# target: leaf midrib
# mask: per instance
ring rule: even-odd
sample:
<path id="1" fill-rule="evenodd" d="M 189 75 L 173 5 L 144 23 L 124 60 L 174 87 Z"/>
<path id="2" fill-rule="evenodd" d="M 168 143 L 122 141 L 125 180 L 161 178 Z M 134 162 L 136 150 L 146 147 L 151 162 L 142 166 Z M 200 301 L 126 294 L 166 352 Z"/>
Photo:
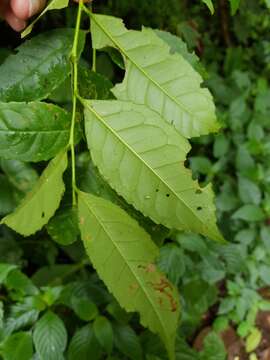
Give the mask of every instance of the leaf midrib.
<path id="1" fill-rule="evenodd" d="M 148 75 L 146 71 L 131 58 L 128 54 L 122 47 L 106 29 L 100 22 L 98 22 L 94 14 L 90 13 L 91 18 L 95 21 L 95 22 L 109 38 L 116 47 L 124 54 L 126 58 L 128 58 L 130 62 L 142 72 L 145 77 L 149 79 L 157 88 L 180 107 L 181 107 L 183 111 L 187 112 L 190 116 L 193 116 L 193 113 L 188 109 L 177 99 L 173 96 L 170 95 L 168 91 L 161 86 L 158 82 Z"/>
<path id="2" fill-rule="evenodd" d="M 204 225 L 203 221 L 199 218 L 194 210 L 170 187 L 170 185 L 165 182 L 164 181 L 155 170 L 146 163 L 143 158 L 140 157 L 138 153 L 133 150 L 112 128 L 108 125 L 106 121 L 104 121 L 102 117 L 97 113 L 93 107 L 89 106 L 87 101 L 83 101 L 83 105 L 84 103 L 90 111 L 96 116 L 98 120 L 100 120 L 105 127 L 122 143 L 125 147 L 129 149 L 129 151 L 133 153 L 133 155 L 137 158 L 158 178 L 160 182 L 164 184 L 164 186 L 168 188 L 174 195 L 177 199 L 179 199 L 184 206 Z"/>
<path id="3" fill-rule="evenodd" d="M 142 290 L 145 294 L 148 301 L 156 314 L 159 321 L 163 330 L 163 333 L 167 339 L 166 327 L 163 323 L 162 318 L 161 318 L 159 313 L 156 308 L 155 304 L 145 288 L 144 287 L 136 273 L 137 272 L 134 272 L 132 267 L 129 265 L 128 261 L 127 261 L 117 245 L 113 240 L 102 221 L 94 211 L 95 210 L 91 209 L 87 202 L 84 200 L 84 196 L 80 196 L 86 205 L 89 210 L 93 215 L 96 219 L 105 233 L 111 241 L 113 245 L 116 249 L 122 258 L 124 262 L 137 281 L 139 283 Z"/>

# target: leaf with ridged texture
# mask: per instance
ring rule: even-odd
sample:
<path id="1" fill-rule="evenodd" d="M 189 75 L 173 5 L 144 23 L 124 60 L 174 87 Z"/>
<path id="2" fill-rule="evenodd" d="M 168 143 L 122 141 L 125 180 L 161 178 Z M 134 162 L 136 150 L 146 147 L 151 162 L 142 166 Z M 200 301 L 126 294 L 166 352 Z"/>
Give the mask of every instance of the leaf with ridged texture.
<path id="1" fill-rule="evenodd" d="M 68 6 L 69 2 L 69 0 L 50 0 L 48 4 L 45 8 L 39 15 L 37 18 L 35 18 L 33 22 L 22 32 L 21 36 L 22 38 L 30 34 L 32 30 L 34 25 L 38 22 L 40 18 L 44 16 L 47 11 L 53 10 L 57 10 L 62 9 Z"/>
<path id="2" fill-rule="evenodd" d="M 159 334 L 167 348 L 170 359 L 174 359 L 174 347 L 179 311 L 178 295 L 176 290 L 157 269 L 154 262 L 158 254 L 158 249 L 149 236 L 125 211 L 108 201 L 79 191 L 79 220 L 82 238 L 91 261 L 102 279 L 121 305 L 128 311 L 138 311 L 141 316 L 141 323 L 155 333 Z"/>
<path id="3" fill-rule="evenodd" d="M 213 201 L 214 196 L 210 185 L 201 189 L 197 181 L 193 181 L 191 171 L 183 166 L 190 147 L 188 141 L 184 138 L 172 127 L 161 119 L 157 113 L 142 105 L 137 105 L 128 102 L 112 101 L 85 101 L 85 127 L 88 146 L 92 155 L 93 161 L 106 181 L 122 196 L 137 209 L 157 223 L 160 223 L 169 228 L 197 232 L 214 239 L 222 241 L 222 237 L 217 229 L 215 215 L 215 207 Z"/>
<path id="4" fill-rule="evenodd" d="M 88 324 L 80 329 L 76 331 L 71 341 L 69 346 L 67 360 L 98 360 L 101 359 L 102 349 L 98 341 L 95 336 L 92 328 L 92 324 Z"/>
<path id="5" fill-rule="evenodd" d="M 144 104 L 157 112 L 168 122 L 174 125 L 183 136 L 188 138 L 207 134 L 219 130 L 219 125 L 216 120 L 214 103 L 211 95 L 207 89 L 201 88 L 202 78 L 180 54 L 170 54 L 170 47 L 156 35 L 154 30 L 144 28 L 140 31 L 128 31 L 120 19 L 108 16 L 92 14 L 91 29 L 94 48 L 99 49 L 109 46 L 117 48 L 125 58 L 126 66 L 126 71 L 123 83 L 115 86 L 113 93 L 120 100 L 129 100 L 138 104 Z"/>
<path id="6" fill-rule="evenodd" d="M 20 103 L 13 102 L 7 103 L 0 102 L 0 156 L 7 159 L 13 159 L 30 162 L 36 162 L 44 160 L 48 160 L 53 157 L 69 143 L 70 115 L 63 109 L 55 105 L 40 102 Z"/>
<path id="7" fill-rule="evenodd" d="M 36 324 L 33 335 L 34 344 L 37 352 L 41 360 L 61 360 L 64 358 L 63 356 L 67 343 L 67 332 L 64 325 L 63 321 L 55 314 L 50 311 L 48 311 Z"/>
<path id="8" fill-rule="evenodd" d="M 28 193 L 19 206 L 14 212 L 4 218 L 1 222 L 24 236 L 29 236 L 42 228 L 54 214 L 59 206 L 65 187 L 62 176 L 67 166 L 67 153 L 62 152 L 50 162 L 31 192 Z"/>
<path id="9" fill-rule="evenodd" d="M 61 84 L 71 72 L 70 59 L 70 54 L 73 42 L 73 29 L 58 29 L 43 33 L 25 42 L 17 48 L 17 52 L 7 57 L 5 61 L 0 67 L 0 101 L 8 102 L 11 101 L 28 101 L 39 100 L 47 98 L 49 94 Z M 85 33 L 81 31 L 79 39 L 79 52 L 81 52 L 84 46 L 85 37 Z"/>

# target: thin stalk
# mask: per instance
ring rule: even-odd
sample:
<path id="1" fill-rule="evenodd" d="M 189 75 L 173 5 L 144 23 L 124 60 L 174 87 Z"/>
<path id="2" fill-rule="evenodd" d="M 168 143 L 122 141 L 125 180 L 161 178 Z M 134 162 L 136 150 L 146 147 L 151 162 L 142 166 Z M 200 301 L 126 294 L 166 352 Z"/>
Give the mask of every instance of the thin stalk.
<path id="1" fill-rule="evenodd" d="M 92 71 L 95 72 L 96 72 L 96 50 L 93 46 L 92 48 Z M 93 13 L 93 4 L 91 1 L 89 8 L 91 13 Z"/>
<path id="2" fill-rule="evenodd" d="M 72 101 L 73 105 L 72 112 L 72 118 L 70 132 L 69 145 L 71 153 L 72 171 L 72 202 L 73 206 L 76 206 L 76 174 L 75 151 L 75 146 L 74 137 L 76 117 L 77 105 L 78 83 L 78 45 L 80 28 L 83 2 L 80 0 L 79 2 L 76 23 L 74 38 L 73 45 L 70 57 L 72 66 Z"/>

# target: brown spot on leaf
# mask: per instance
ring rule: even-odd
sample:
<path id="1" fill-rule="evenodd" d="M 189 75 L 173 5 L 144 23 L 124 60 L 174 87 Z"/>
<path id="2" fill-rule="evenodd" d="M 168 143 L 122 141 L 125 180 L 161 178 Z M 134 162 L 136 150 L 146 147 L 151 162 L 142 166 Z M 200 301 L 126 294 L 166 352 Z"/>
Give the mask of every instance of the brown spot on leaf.
<path id="1" fill-rule="evenodd" d="M 156 283 L 152 283 L 153 288 L 157 291 L 164 295 L 168 300 L 170 304 L 171 311 L 173 312 L 177 311 L 178 304 L 177 303 L 173 296 L 173 287 L 170 282 L 165 278 L 167 277 L 162 276 L 160 279 L 160 281 Z"/>

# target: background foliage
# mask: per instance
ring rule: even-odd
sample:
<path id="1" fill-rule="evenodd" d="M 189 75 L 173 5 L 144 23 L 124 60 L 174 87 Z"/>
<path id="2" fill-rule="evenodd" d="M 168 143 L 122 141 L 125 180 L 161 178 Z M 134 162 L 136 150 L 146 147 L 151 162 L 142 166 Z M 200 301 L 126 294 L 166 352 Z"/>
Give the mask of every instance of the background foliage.
<path id="1" fill-rule="evenodd" d="M 226 359 L 226 351 L 237 351 L 241 359 L 260 359 L 269 344 L 260 344 L 265 331 L 258 323 L 258 314 L 269 309 L 270 263 L 270 145 L 269 130 L 270 100 L 269 77 L 270 41 L 269 1 L 213 1 L 215 12 L 212 17 L 208 8 L 200 1 L 114 0 L 94 3 L 94 10 L 124 18 L 128 27 L 140 29 L 141 24 L 170 31 L 185 42 L 191 54 L 187 55 L 195 68 L 201 73 L 215 100 L 218 118 L 224 128 L 218 136 L 208 136 L 191 140 L 194 146 L 188 160 L 194 176 L 204 185 L 212 180 L 216 191 L 219 225 L 230 244 L 220 246 L 198 235 L 170 232 L 151 223 L 146 224 L 161 248 L 159 266 L 179 289 L 182 306 L 182 316 L 177 339 L 177 360 L 205 359 Z M 159 340 L 139 325 L 138 318 L 124 312 L 104 287 L 86 258 L 78 237 L 78 230 L 65 196 L 61 208 L 47 226 L 35 236 L 24 238 L 1 225 L 0 252 L 0 339 L 6 339 L 1 343 L 0 352 L 3 359 L 74 359 L 78 357 L 85 359 L 166 359 L 166 353 Z M 20 161 L 2 159 L 0 179 L 0 214 L 4 216 L 15 208 L 26 192 L 33 187 L 45 163 L 30 165 Z M 81 95 L 89 83 L 93 89 L 92 99 L 98 93 L 100 98 L 108 99 L 112 96 L 109 90 L 112 84 L 122 79 L 121 60 L 115 52 L 97 54 L 97 74 L 90 78 L 81 75 Z M 101 194 L 117 203 L 121 201 L 100 177 L 83 148 L 77 154 L 80 187 L 97 195 Z M 35 35 L 56 27 L 73 27 L 76 8 L 70 7 L 63 11 L 47 13 L 34 30 Z M 22 41 L 1 22 L 1 62 Z M 51 100 L 70 109 L 70 95 L 65 85 L 55 90 Z M 238 345 L 236 350 L 223 343 L 219 334 L 225 331 L 232 331 Z M 85 51 L 83 55 L 84 62 L 89 61 L 91 54 Z M 206 328 L 208 335 L 198 340 L 198 335 Z M 212 1 L 203 1 L 212 11 Z M 5 85 L 2 71 L 0 88 Z"/>

